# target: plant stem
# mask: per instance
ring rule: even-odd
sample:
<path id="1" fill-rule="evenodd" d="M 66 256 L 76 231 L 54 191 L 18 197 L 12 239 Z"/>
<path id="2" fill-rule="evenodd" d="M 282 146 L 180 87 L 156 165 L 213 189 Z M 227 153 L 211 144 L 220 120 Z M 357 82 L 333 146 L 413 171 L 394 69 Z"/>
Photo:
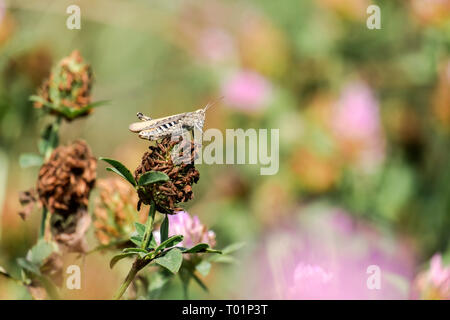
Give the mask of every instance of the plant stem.
<path id="1" fill-rule="evenodd" d="M 114 297 L 114 300 L 119 300 L 125 292 L 135 277 L 139 270 L 138 263 L 137 263 L 139 259 L 138 257 L 133 264 L 126 278 L 117 292 Z"/>
<path id="2" fill-rule="evenodd" d="M 139 271 L 152 261 L 151 259 L 145 260 L 137 257 L 132 266 L 124 281 L 116 294 L 115 293 L 114 299 L 116 300 L 120 299 L 136 276 Z M 149 212 L 144 235 L 141 247 L 142 249 L 146 249 L 150 241 L 153 229 L 153 225 L 156 211 L 156 206 L 153 200 L 150 204 Z"/>
<path id="3" fill-rule="evenodd" d="M 46 148 L 44 151 L 44 156 L 45 162 L 49 158 L 54 149 L 54 146 L 56 146 L 58 139 L 59 129 L 62 121 L 62 117 L 58 116 L 52 126 L 52 132 L 50 138 L 50 139 L 54 140 L 49 143 L 48 142 Z M 43 239 L 45 235 L 46 223 L 48 214 L 48 210 L 44 205 L 42 215 L 39 235 L 39 239 Z"/>
<path id="4" fill-rule="evenodd" d="M 152 200 L 150 204 L 149 212 L 148 217 L 146 224 L 146 227 L 143 239 L 141 246 L 142 249 L 146 250 L 150 241 L 152 235 L 154 219 L 155 217 L 156 207 L 154 201 Z"/>
<path id="5" fill-rule="evenodd" d="M 59 138 L 59 131 L 62 120 L 62 116 L 58 116 L 52 126 L 52 132 L 50 135 L 50 139 L 54 141 L 49 141 L 46 148 L 44 152 L 44 156 L 45 160 L 49 160 L 48 159 L 56 146 L 57 146 Z"/>
<path id="6" fill-rule="evenodd" d="M 46 224 L 48 213 L 48 211 L 46 207 L 44 205 L 43 209 L 41 221 L 39 236 L 39 239 L 43 239 L 45 235 Z"/>

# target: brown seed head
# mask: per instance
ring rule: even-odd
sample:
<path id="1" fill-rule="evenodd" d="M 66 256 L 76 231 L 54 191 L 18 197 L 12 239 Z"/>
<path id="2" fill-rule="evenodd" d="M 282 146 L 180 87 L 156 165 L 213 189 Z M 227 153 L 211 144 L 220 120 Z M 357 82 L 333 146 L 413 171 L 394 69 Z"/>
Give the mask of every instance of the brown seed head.
<path id="1" fill-rule="evenodd" d="M 95 199 L 94 220 L 95 234 L 101 244 L 106 245 L 112 242 L 126 239 L 135 230 L 134 221 L 145 222 L 146 215 L 139 215 L 136 209 L 138 201 L 138 197 L 133 187 L 127 182 L 120 178 L 115 178 L 101 179 L 97 181 L 97 188 L 99 191 L 99 196 Z"/>
<path id="2" fill-rule="evenodd" d="M 39 172 L 37 187 L 40 200 L 47 209 L 52 213 L 58 213 L 64 216 L 77 213 L 78 209 L 87 207 L 90 192 L 95 183 L 97 162 L 93 156 L 87 144 L 83 141 L 78 140 L 67 146 L 61 146 L 55 149 L 48 160 L 42 166 Z"/>
<path id="3" fill-rule="evenodd" d="M 137 182 L 140 176 L 145 173 L 151 171 L 160 171 L 165 173 L 169 176 L 170 180 L 166 182 L 153 184 L 145 187 L 139 187 L 138 192 L 139 198 L 138 209 L 142 203 L 149 204 L 152 200 L 155 202 L 157 210 L 162 213 L 173 214 L 184 209 L 177 207 L 179 203 L 186 202 L 194 197 L 191 184 L 199 182 L 199 173 L 194 165 L 194 161 L 197 155 L 197 149 L 195 143 L 191 141 L 186 141 L 181 138 L 176 141 L 171 141 L 170 136 L 162 140 L 154 146 L 150 146 L 148 151 L 143 155 L 141 163 L 135 171 L 135 177 Z M 184 150 L 185 154 L 183 155 L 186 161 L 181 162 L 172 160 L 173 150 L 178 154 L 175 150 Z"/>
<path id="4" fill-rule="evenodd" d="M 79 51 L 75 50 L 67 57 L 61 60 L 59 64 L 51 73 L 48 79 L 43 82 L 42 86 L 38 91 L 38 95 L 45 103 L 38 101 L 33 105 L 37 108 L 43 108 L 46 104 L 53 105 L 49 112 L 57 115 L 61 115 L 68 120 L 72 120 L 72 118 L 68 118 L 62 109 L 66 108 L 78 110 L 88 106 L 91 102 L 91 91 L 93 79 L 92 68 L 84 62 Z M 89 112 L 82 114 L 87 115 Z"/>

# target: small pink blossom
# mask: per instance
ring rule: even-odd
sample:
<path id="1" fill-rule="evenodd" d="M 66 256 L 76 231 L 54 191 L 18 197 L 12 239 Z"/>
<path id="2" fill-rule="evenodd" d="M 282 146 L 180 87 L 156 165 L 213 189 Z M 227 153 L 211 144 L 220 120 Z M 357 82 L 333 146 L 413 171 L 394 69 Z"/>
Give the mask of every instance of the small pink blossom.
<path id="1" fill-rule="evenodd" d="M 268 102 L 270 98 L 272 89 L 269 81 L 261 75 L 252 71 L 240 71 L 229 78 L 224 84 L 222 90 L 226 102 L 232 107 L 249 111 L 259 109 L 265 106 Z"/>
<path id="2" fill-rule="evenodd" d="M 440 254 L 436 254 L 432 257 L 431 261 L 430 274 L 430 279 L 434 286 L 438 287 L 442 285 L 446 285 L 448 288 L 450 285 L 450 267 L 443 267 L 442 262 L 442 257 Z"/>
<path id="3" fill-rule="evenodd" d="M 380 162 L 384 156 L 384 147 L 385 145 L 380 118 L 378 103 L 371 89 L 364 82 L 355 82 L 346 86 L 342 92 L 340 98 L 334 107 L 332 118 L 332 126 L 337 139 L 346 147 L 346 151 L 355 153 L 357 159 L 360 164 L 364 166 L 369 166 Z"/>
<path id="4" fill-rule="evenodd" d="M 169 236 L 180 235 L 184 235 L 184 240 L 176 245 L 188 248 L 200 243 L 206 243 L 213 247 L 214 247 L 216 243 L 215 238 L 215 233 L 202 224 L 197 216 L 191 217 L 186 211 L 182 211 L 172 215 L 168 215 L 169 223 Z M 154 236 L 157 243 L 160 243 L 160 232 L 154 232 Z"/>
<path id="5" fill-rule="evenodd" d="M 450 299 L 450 266 L 444 267 L 442 261 L 442 256 L 439 254 L 435 254 L 432 258 L 430 262 L 430 266 L 429 270 L 424 271 L 417 276 L 415 280 L 416 290 L 420 298 L 425 299 Z"/>
<path id="6" fill-rule="evenodd" d="M 334 121 L 336 132 L 344 138 L 349 139 L 362 139 L 360 140 L 371 139 L 373 136 L 377 135 L 380 129 L 380 123 L 378 105 L 369 87 L 362 83 L 353 83 L 344 88 L 339 101 L 336 107 Z"/>

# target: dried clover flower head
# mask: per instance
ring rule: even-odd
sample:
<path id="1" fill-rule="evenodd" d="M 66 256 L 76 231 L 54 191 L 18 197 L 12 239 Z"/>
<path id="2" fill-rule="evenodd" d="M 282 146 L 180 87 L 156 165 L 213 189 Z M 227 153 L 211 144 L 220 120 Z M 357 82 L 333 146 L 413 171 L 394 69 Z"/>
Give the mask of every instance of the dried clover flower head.
<path id="1" fill-rule="evenodd" d="M 39 172 L 37 187 L 40 200 L 47 209 L 52 213 L 58 213 L 64 216 L 74 214 L 81 208 L 86 208 L 88 204 L 88 200 L 90 192 L 95 183 L 97 162 L 87 144 L 83 141 L 78 140 L 67 146 L 61 146 L 55 149 L 48 160 L 42 166 Z"/>
<path id="2" fill-rule="evenodd" d="M 135 178 L 137 182 L 140 176 L 145 173 L 151 171 L 159 171 L 168 175 L 170 179 L 166 182 L 153 184 L 143 187 L 138 187 L 138 197 L 139 195 L 138 210 L 139 210 L 141 203 L 150 204 L 152 200 L 155 202 L 156 208 L 160 213 L 173 214 L 177 211 L 183 210 L 177 206 L 180 202 L 185 202 L 193 198 L 192 184 L 198 182 L 199 178 L 199 173 L 194 165 L 194 161 L 197 155 L 196 144 L 192 141 L 187 141 L 180 138 L 175 141 L 168 137 L 162 140 L 154 146 L 150 146 L 148 151 L 143 155 L 141 163 L 135 171 Z M 182 156 L 183 161 L 176 161 L 180 159 L 175 157 L 175 163 L 173 155 Z M 184 154 L 179 154 L 184 151 Z"/>
<path id="3" fill-rule="evenodd" d="M 102 245 L 107 245 L 114 241 L 120 241 L 125 239 L 135 230 L 134 222 L 139 220 L 144 224 L 146 216 L 141 214 L 140 218 L 136 208 L 139 199 L 134 188 L 127 182 L 120 178 L 109 178 L 107 179 L 101 179 L 97 181 L 97 188 L 99 191 L 99 196 L 95 199 L 94 220 L 95 234 L 97 238 Z"/>
<path id="4" fill-rule="evenodd" d="M 58 66 L 53 69 L 48 79 L 45 80 L 42 86 L 38 91 L 39 98 L 35 102 L 34 106 L 37 108 L 49 107 L 50 113 L 63 116 L 68 120 L 72 120 L 76 116 L 86 115 L 91 112 L 91 108 L 84 110 L 91 102 L 91 91 L 93 79 L 92 70 L 90 66 L 84 62 L 80 52 L 76 50 L 72 52 L 69 56 L 61 60 Z"/>

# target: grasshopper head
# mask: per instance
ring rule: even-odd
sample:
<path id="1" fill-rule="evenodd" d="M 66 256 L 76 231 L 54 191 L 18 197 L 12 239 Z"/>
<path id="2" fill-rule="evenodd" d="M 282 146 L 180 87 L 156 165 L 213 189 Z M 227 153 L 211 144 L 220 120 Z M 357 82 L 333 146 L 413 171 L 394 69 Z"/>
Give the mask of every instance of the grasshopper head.
<path id="1" fill-rule="evenodd" d="M 155 140 L 153 136 L 148 132 L 150 131 L 141 131 L 141 133 L 140 131 L 138 135 L 139 137 L 139 138 L 152 141 Z"/>

